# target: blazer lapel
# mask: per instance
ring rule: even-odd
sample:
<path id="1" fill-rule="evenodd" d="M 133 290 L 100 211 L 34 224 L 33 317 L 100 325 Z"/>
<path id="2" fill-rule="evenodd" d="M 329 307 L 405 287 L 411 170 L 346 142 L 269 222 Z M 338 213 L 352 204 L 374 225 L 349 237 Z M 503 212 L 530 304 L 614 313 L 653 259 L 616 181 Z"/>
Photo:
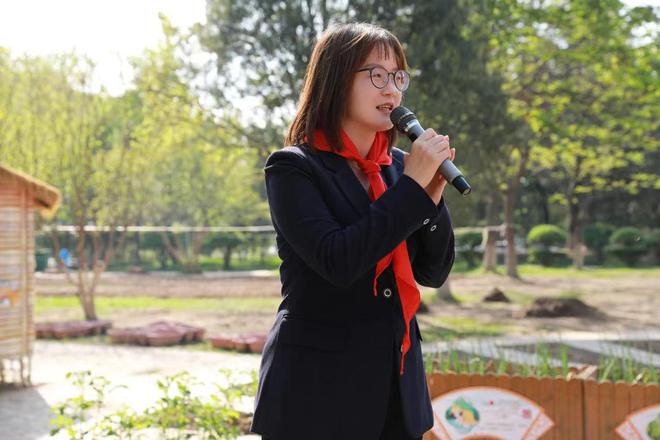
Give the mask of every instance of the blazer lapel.
<path id="1" fill-rule="evenodd" d="M 355 175 L 348 164 L 347 160 L 333 153 L 327 152 L 319 152 L 320 157 L 325 166 L 333 172 L 333 180 L 350 203 L 353 208 L 357 213 L 362 214 L 366 212 L 371 201 L 368 195 Z"/>
<path id="2" fill-rule="evenodd" d="M 371 200 L 346 160 L 342 157 L 329 152 L 318 152 L 321 160 L 327 168 L 333 172 L 333 180 L 358 214 L 364 214 L 368 209 Z M 393 163 L 389 166 L 383 166 L 381 170 L 381 174 L 388 188 L 394 185 L 398 179 L 397 166 L 397 159 L 393 154 Z"/>

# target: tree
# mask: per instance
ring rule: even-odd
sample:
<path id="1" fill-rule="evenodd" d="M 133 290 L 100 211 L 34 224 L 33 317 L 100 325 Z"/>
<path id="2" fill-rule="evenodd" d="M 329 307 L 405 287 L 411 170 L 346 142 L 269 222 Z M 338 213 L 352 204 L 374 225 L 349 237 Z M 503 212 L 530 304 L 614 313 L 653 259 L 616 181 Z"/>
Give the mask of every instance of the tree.
<path id="1" fill-rule="evenodd" d="M 413 84 L 406 94 L 404 102 L 416 112 L 425 125 L 449 134 L 459 151 L 459 164 L 476 188 L 488 188 L 487 197 L 494 203 L 496 195 L 494 158 L 500 157 L 513 123 L 506 113 L 506 96 L 500 91 L 500 79 L 488 70 L 488 35 L 472 17 L 487 13 L 481 2 L 456 0 L 405 2 L 399 0 L 375 1 L 371 0 L 331 1 L 251 1 L 239 3 L 222 0 L 208 1 L 206 24 L 196 30 L 204 47 L 213 54 L 219 84 L 213 89 L 221 102 L 233 94 L 255 99 L 262 104 L 257 111 L 267 126 L 249 130 L 249 143 L 258 150 L 262 160 L 279 143 L 297 100 L 313 45 L 321 31 L 333 22 L 366 21 L 382 25 L 396 34 L 405 45 L 413 77 Z M 479 190 L 469 198 L 458 201 L 458 196 L 450 189 L 445 193 L 459 222 L 473 223 L 475 209 L 482 200 Z"/>
<path id="2" fill-rule="evenodd" d="M 11 94 L 9 99 L 4 99 L 2 125 L 1 160 L 53 184 L 63 193 L 63 204 L 53 221 L 71 223 L 75 226 L 77 242 L 74 254 L 78 261 L 78 269 L 75 277 L 64 268 L 68 280 L 76 286 L 76 292 L 86 318 L 92 320 L 97 318 L 94 297 L 101 275 L 112 258 L 117 245 L 122 239 L 115 234 L 116 227 L 130 222 L 131 186 L 135 180 L 133 157 L 128 146 L 115 136 L 110 123 L 117 109 L 114 104 L 101 93 L 95 93 L 91 90 L 93 63 L 72 54 L 48 58 L 35 58 L 25 57 L 16 61 L 10 60 Z M 103 239 L 100 231 L 87 231 L 84 227 L 90 224 L 107 226 L 109 231 L 107 239 Z M 58 236 L 51 227 L 56 248 Z"/>
<path id="3" fill-rule="evenodd" d="M 657 91 L 653 80 L 654 70 L 651 59 L 657 59 L 657 33 L 647 42 L 640 45 L 633 36 L 638 27 L 658 21 L 650 8 L 625 9 L 619 0 L 604 1 L 596 3 L 580 0 L 572 0 L 547 7 L 543 12 L 541 23 L 546 26 L 539 33 L 550 45 L 548 52 L 552 57 L 538 97 L 534 100 L 537 106 L 536 116 L 532 122 L 537 136 L 537 145 L 533 157 L 537 169 L 549 170 L 549 177 L 562 184 L 553 198 L 568 207 L 570 246 L 573 251 L 574 264 L 579 269 L 582 265 L 582 228 L 585 213 L 594 193 L 612 188 L 622 188 L 631 193 L 636 193 L 640 186 L 653 187 L 658 180 L 657 176 L 638 172 L 621 179 L 614 179 L 613 171 L 631 165 L 641 167 L 647 152 L 657 151 Z"/>
<path id="4" fill-rule="evenodd" d="M 177 52 L 179 33 L 162 17 L 165 41 L 159 48 L 146 51 L 145 56 L 136 62 L 136 91 L 142 104 L 143 118 L 136 130 L 135 147 L 150 164 L 149 172 L 144 180 L 144 193 L 148 195 L 144 200 L 143 209 L 149 212 L 148 221 L 163 225 L 201 226 L 247 224 L 264 215 L 266 208 L 255 188 L 260 177 L 255 171 L 256 152 L 240 144 L 242 139 L 232 136 L 225 120 L 217 121 L 201 103 L 181 74 L 184 65 Z M 182 234 L 162 234 L 163 243 L 173 259 L 188 271 L 196 272 L 200 271 L 198 258 L 207 232 L 200 231 L 182 235 L 190 240 L 181 240 Z"/>

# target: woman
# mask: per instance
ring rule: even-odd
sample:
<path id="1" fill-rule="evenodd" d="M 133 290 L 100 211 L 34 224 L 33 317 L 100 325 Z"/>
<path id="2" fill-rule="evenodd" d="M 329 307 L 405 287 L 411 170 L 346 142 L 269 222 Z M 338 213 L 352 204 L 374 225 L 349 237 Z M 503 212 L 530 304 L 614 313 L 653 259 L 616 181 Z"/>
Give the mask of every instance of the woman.
<path id="1" fill-rule="evenodd" d="M 252 430 L 267 440 L 341 440 L 418 439 L 434 425 L 420 347 L 421 334 L 414 315 L 421 299 L 415 282 L 437 288 L 446 280 L 454 260 L 453 234 L 449 215 L 441 197 L 446 183 L 437 171 L 440 164 L 454 155 L 447 138 L 429 129 L 412 144 L 410 155 L 391 147 L 397 135 L 388 114 L 399 105 L 409 82 L 403 50 L 395 36 L 380 27 L 366 24 L 335 25 L 323 33 L 312 52 L 297 113 L 286 138 L 287 147 L 270 155 L 264 169 L 272 220 L 277 234 L 283 299 L 264 350 Z"/>

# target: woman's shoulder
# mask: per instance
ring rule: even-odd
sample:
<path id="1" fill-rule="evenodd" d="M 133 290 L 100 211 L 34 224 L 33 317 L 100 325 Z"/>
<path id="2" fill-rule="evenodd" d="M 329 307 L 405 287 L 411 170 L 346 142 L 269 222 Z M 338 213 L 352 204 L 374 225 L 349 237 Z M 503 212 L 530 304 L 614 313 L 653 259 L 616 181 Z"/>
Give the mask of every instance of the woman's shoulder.
<path id="1" fill-rule="evenodd" d="M 307 144 L 300 144 L 298 145 L 287 146 L 271 153 L 268 157 L 265 163 L 265 168 L 279 163 L 295 164 L 302 165 L 309 161 L 314 152 Z"/>

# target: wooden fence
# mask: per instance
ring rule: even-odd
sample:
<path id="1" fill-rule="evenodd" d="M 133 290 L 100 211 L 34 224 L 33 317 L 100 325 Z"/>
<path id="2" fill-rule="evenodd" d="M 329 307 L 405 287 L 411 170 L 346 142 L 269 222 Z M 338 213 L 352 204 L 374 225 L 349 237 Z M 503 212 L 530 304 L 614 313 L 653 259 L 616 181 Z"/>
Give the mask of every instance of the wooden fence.
<path id="1" fill-rule="evenodd" d="M 473 387 L 490 387 L 515 393 L 537 404 L 554 425 L 539 438 L 545 440 L 617 440 L 622 438 L 615 430 L 635 411 L 660 403 L 660 385 L 630 385 L 623 383 L 598 382 L 594 380 L 542 378 L 498 375 L 436 374 L 432 374 L 427 377 L 432 402 L 439 397 L 460 389 L 479 389 Z M 422 440 L 435 440 L 442 437 L 428 431 Z M 435 414 L 437 426 L 445 414 Z M 465 434 L 465 438 L 481 438 Z"/>

